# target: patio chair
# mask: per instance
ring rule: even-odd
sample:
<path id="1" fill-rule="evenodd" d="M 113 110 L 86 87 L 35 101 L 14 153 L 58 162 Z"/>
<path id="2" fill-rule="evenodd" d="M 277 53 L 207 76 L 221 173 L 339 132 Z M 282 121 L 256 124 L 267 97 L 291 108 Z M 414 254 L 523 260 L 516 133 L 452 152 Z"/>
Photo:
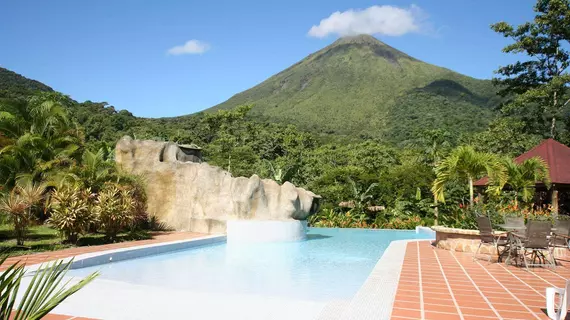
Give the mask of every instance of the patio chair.
<path id="1" fill-rule="evenodd" d="M 478 247 L 472 258 L 475 262 L 476 257 L 479 252 L 482 245 L 485 244 L 492 244 L 497 251 L 498 256 L 498 260 L 500 263 L 502 253 L 505 252 L 505 249 L 508 243 L 506 237 L 507 233 L 495 234 L 493 230 L 490 218 L 485 216 L 481 216 L 476 219 L 479 231 L 480 237 L 480 242 Z M 491 255 L 489 255 L 488 261 L 492 260 L 491 259 Z M 500 247 L 504 248 L 501 253 Z M 503 236 L 506 239 L 502 239 Z"/>
<path id="2" fill-rule="evenodd" d="M 570 297 L 570 280 L 567 280 L 565 288 L 550 287 L 546 288 L 546 294 L 547 314 L 550 319 L 557 320 L 561 320 L 565 319 L 568 312 L 569 301 Z M 556 295 L 559 295 L 558 310 L 556 312 Z"/>
<path id="3" fill-rule="evenodd" d="M 558 247 L 564 247 L 570 249 L 570 220 L 556 220 L 554 227 L 555 229 L 553 232 L 551 240 L 551 245 Z"/>
<path id="4" fill-rule="evenodd" d="M 550 221 L 538 221 L 529 221 L 527 225 L 525 235 L 523 235 L 512 233 L 509 234 L 510 250 L 506 262 L 508 264 L 513 253 L 515 254 L 515 258 L 522 258 L 522 261 L 527 269 L 529 265 L 532 266 L 555 266 L 555 262 L 552 248 L 550 245 L 550 235 L 552 227 Z M 530 250 L 530 259 L 532 263 L 527 263 L 527 256 Z M 549 259 L 546 258 L 545 252 L 549 255 Z M 539 263 L 535 263 L 537 259 Z"/>
<path id="5" fill-rule="evenodd" d="M 503 225 L 513 228 L 519 228 L 520 232 L 521 231 L 525 229 L 525 222 L 524 217 L 518 217 L 514 216 L 508 217 L 508 216 L 504 218 L 505 222 L 505 224 Z M 519 231 L 515 231 L 518 233 L 519 233 Z"/>

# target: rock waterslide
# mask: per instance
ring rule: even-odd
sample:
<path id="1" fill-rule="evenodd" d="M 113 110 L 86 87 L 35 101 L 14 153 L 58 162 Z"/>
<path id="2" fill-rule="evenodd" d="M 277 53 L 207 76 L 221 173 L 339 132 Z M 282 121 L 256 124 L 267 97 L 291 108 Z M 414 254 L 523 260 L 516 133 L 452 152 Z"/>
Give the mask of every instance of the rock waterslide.
<path id="1" fill-rule="evenodd" d="M 305 220 L 318 210 L 320 196 L 287 182 L 281 185 L 270 179 L 261 179 L 256 175 L 249 177 L 232 177 L 230 173 L 220 168 L 204 163 L 191 162 L 175 143 L 144 140 L 134 140 L 126 135 L 116 145 L 116 162 L 120 167 L 128 172 L 144 177 L 148 199 L 148 212 L 174 229 L 206 233 L 225 233 L 227 220 L 241 220 L 282 221 Z"/>

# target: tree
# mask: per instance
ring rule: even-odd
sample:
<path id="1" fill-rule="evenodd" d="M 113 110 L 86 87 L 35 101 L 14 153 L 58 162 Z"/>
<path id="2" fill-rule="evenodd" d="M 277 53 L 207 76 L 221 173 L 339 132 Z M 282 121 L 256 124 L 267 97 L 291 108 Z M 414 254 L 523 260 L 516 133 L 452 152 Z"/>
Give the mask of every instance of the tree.
<path id="1" fill-rule="evenodd" d="M 525 133 L 524 124 L 522 121 L 509 117 L 501 117 L 491 122 L 486 130 L 473 135 L 470 140 L 470 144 L 474 146 L 477 151 L 481 151 L 513 157 L 517 156 L 529 150 L 540 143 L 542 136 Z"/>
<path id="2" fill-rule="evenodd" d="M 533 199 L 536 182 L 542 182 L 549 186 L 550 180 L 548 166 L 545 161 L 538 157 L 534 157 L 526 160 L 520 163 L 517 163 L 510 158 L 503 158 L 503 164 L 506 170 L 507 178 L 506 184 L 514 192 L 515 200 L 515 204 L 518 204 L 519 198 L 524 202 L 528 202 Z M 501 186 L 494 185 L 489 188 L 489 192 L 498 193 L 503 190 Z"/>
<path id="3" fill-rule="evenodd" d="M 420 136 L 419 143 L 423 148 L 425 160 L 433 169 L 434 171 L 449 148 L 451 136 L 449 132 L 441 129 L 427 130 Z M 439 212 L 438 207 L 438 198 L 434 193 L 433 205 L 434 203 L 434 224 L 437 225 Z"/>
<path id="4" fill-rule="evenodd" d="M 505 22 L 500 22 L 492 25 L 493 30 L 514 41 L 502 50 L 506 53 L 523 54 L 527 57 L 527 61 L 521 61 L 501 67 L 496 72 L 503 77 L 495 79 L 496 83 L 500 85 L 500 93 L 504 96 L 515 96 L 512 100 L 502 108 L 505 113 L 516 115 L 525 121 L 532 133 L 549 133 L 550 137 L 555 138 L 558 130 L 556 121 L 563 116 L 563 111 L 570 101 L 568 95 L 570 56 L 568 49 L 570 42 L 570 0 L 538 0 L 534 8 L 536 15 L 534 20 L 515 27 Z"/>
<path id="5" fill-rule="evenodd" d="M 474 201 L 474 195 L 473 184 L 474 180 L 484 175 L 488 176 L 491 182 L 502 188 L 506 181 L 506 175 L 505 170 L 500 160 L 493 154 L 475 151 L 472 146 L 459 146 L 452 151 L 436 168 L 436 178 L 432 187 L 432 191 L 439 201 L 445 202 L 444 191 L 445 184 L 453 180 L 468 180 L 470 205 L 472 208 Z"/>
<path id="6" fill-rule="evenodd" d="M 0 178 L 5 185 L 12 186 L 23 176 L 28 180 L 39 182 L 45 178 L 45 174 L 55 168 L 68 165 L 71 161 L 75 160 L 80 156 L 81 138 L 79 129 L 69 120 L 66 108 L 63 104 L 67 97 L 51 93 L 32 97 L 26 100 L 0 100 L 0 130 L 8 141 L 0 150 Z"/>

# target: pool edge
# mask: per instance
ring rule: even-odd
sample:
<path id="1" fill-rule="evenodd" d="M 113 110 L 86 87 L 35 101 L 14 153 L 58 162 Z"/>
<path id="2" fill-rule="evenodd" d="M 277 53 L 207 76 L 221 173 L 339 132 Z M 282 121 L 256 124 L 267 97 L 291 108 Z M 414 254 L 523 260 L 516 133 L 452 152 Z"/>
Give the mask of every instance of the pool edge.
<path id="1" fill-rule="evenodd" d="M 396 240 L 391 242 L 361 287 L 354 296 L 340 318 L 350 320 L 371 320 L 390 319 L 395 298 L 406 250 L 407 244 L 411 242 L 426 241 L 432 241 L 432 239 L 410 239 L 406 240 Z M 319 317 L 319 320 L 325 320 L 327 319 Z"/>
<path id="2" fill-rule="evenodd" d="M 167 253 L 182 250 L 189 249 L 201 246 L 213 244 L 222 243 L 226 241 L 226 235 L 208 235 L 201 237 L 142 245 L 130 247 L 106 250 L 82 254 L 72 257 L 68 257 L 49 261 L 28 266 L 25 267 L 25 273 L 31 273 L 37 271 L 41 266 L 45 266 L 56 261 L 62 261 L 66 263 L 73 259 L 70 269 L 77 269 L 106 264 L 113 262 L 135 259 L 148 256 Z"/>

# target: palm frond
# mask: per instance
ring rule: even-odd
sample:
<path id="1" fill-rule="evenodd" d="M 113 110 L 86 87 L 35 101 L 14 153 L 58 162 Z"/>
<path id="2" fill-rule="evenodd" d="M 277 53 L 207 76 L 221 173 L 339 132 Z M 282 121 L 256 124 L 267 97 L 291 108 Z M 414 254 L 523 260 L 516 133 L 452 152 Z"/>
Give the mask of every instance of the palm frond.
<path id="1" fill-rule="evenodd" d="M 22 280 L 25 275 L 24 268 L 24 264 L 17 263 L 11 266 L 0 274 L 0 304 L 2 307 L 0 313 L 0 319 L 25 320 L 32 320 L 41 319 L 63 301 L 92 281 L 98 276 L 98 271 L 84 278 L 74 285 L 69 286 L 70 282 L 62 283 L 63 280 L 73 261 L 63 262 L 62 260 L 41 267 L 33 276 L 17 307 L 14 308 L 16 299 Z M 0 261 L 4 262 L 5 258 Z"/>

